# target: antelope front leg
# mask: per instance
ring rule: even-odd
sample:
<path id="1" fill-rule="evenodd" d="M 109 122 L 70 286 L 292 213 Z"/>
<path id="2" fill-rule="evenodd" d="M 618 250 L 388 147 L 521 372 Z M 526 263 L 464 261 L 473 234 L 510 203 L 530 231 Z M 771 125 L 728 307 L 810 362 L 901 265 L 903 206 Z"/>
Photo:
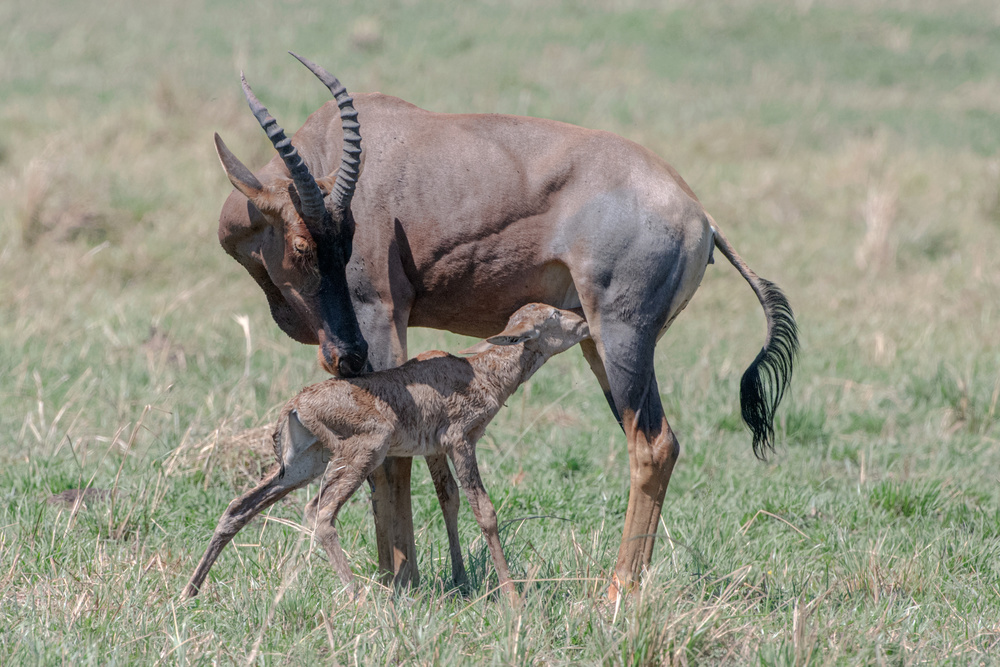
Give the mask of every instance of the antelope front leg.
<path id="1" fill-rule="evenodd" d="M 391 579 L 396 586 L 415 586 L 419 584 L 419 572 L 417 563 L 410 492 L 412 459 L 403 457 L 387 457 L 382 465 L 377 467 L 372 473 L 372 501 L 380 570 L 386 583 Z"/>
<path id="2" fill-rule="evenodd" d="M 419 585 L 419 575 L 413 525 L 411 498 L 411 458 L 388 457 L 369 476 L 372 492 L 372 504 L 379 568 L 384 583 L 403 587 Z M 390 254 L 387 265 L 379 268 L 389 270 L 389 275 L 381 275 L 374 280 L 383 281 L 378 289 L 387 301 L 354 302 L 362 330 L 369 345 L 369 370 L 377 371 L 399 366 L 407 360 L 406 341 L 406 330 L 413 293 L 399 258 Z M 348 271 L 349 280 L 369 280 L 363 274 Z M 365 284 L 351 284 L 359 292 L 371 291 Z"/>
<path id="3" fill-rule="evenodd" d="M 510 578 L 508 564 L 504 555 L 499 537 L 496 512 L 481 479 L 475 454 L 474 447 L 462 446 L 453 450 L 452 457 L 457 473 L 477 521 L 487 542 L 498 577 L 500 587 L 515 604 L 518 598 L 514 585 Z"/>

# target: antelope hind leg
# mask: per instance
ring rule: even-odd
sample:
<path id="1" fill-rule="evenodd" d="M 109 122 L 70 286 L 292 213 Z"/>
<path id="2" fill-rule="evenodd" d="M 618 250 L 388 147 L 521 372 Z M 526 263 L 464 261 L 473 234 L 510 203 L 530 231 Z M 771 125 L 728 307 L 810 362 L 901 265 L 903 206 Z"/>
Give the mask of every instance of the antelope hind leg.
<path id="1" fill-rule="evenodd" d="M 634 413 L 626 411 L 624 422 L 628 443 L 630 466 L 630 490 L 623 534 L 615 571 L 615 579 L 609 591 L 609 597 L 615 598 L 621 590 L 638 582 L 643 570 L 650 564 L 663 502 L 675 462 L 679 453 L 679 445 L 665 418 L 661 415 L 658 424 L 641 423 Z"/>
<path id="2" fill-rule="evenodd" d="M 652 341 L 650 341 L 648 359 L 638 359 L 633 365 L 621 361 L 604 365 L 609 369 L 609 381 L 627 440 L 629 458 L 630 488 L 624 528 L 613 581 L 608 595 L 614 600 L 622 590 L 638 582 L 643 571 L 650 563 L 663 502 L 672 471 L 679 454 L 679 445 L 664 415 L 656 381 L 652 368 Z"/>

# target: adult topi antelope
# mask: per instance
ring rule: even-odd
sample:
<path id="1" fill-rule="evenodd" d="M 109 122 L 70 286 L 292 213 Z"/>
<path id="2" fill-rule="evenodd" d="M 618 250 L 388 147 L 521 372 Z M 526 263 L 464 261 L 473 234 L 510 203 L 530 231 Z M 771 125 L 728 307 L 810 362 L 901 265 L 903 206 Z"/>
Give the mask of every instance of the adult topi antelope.
<path id="1" fill-rule="evenodd" d="M 765 311 L 767 331 L 763 348 L 746 371 L 741 382 L 741 410 L 758 457 L 773 445 L 773 415 L 790 379 L 798 338 L 789 302 L 775 285 L 757 276 L 738 255 L 679 174 L 651 151 L 615 135 L 549 120 L 503 115 L 433 113 L 380 93 L 349 95 L 339 81 L 320 67 L 296 55 L 327 86 L 334 98 L 311 115 L 290 141 L 243 80 L 246 98 L 279 154 L 254 174 L 215 135 L 219 156 L 236 191 L 228 197 L 220 216 L 219 237 L 224 248 L 254 277 L 266 295 L 275 321 L 293 340 L 319 346 L 319 362 L 330 374 L 346 376 L 397 366 L 407 358 L 407 326 L 423 326 L 486 338 L 502 330 L 510 315 L 527 302 L 543 302 L 563 309 L 582 308 L 592 336 L 580 346 L 627 438 L 630 466 L 630 494 L 611 594 L 637 579 L 650 562 L 661 505 L 680 447 L 663 413 L 653 366 L 655 342 L 694 295 L 716 246 L 750 284 Z M 376 529 L 380 567 L 395 574 L 397 582 L 417 582 L 409 486 L 411 458 L 390 458 L 373 474 Z M 442 455 L 427 459 L 443 507 L 453 503 L 458 490 Z"/>

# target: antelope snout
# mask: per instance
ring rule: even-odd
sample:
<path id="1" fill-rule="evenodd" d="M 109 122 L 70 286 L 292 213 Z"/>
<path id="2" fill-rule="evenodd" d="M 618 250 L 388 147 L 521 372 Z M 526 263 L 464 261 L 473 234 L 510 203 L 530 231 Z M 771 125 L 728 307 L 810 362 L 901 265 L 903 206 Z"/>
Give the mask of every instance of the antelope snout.
<path id="1" fill-rule="evenodd" d="M 320 347 L 318 356 L 321 367 L 327 372 L 335 376 L 348 378 L 360 375 L 365 369 L 367 361 L 367 345 L 363 343 L 359 347 L 349 350 L 338 350 L 337 346 L 325 341 Z"/>
<path id="2" fill-rule="evenodd" d="M 367 352 L 362 353 L 356 352 L 340 358 L 339 365 L 340 375 L 344 377 L 354 377 L 361 374 L 364 371 L 367 360 Z"/>

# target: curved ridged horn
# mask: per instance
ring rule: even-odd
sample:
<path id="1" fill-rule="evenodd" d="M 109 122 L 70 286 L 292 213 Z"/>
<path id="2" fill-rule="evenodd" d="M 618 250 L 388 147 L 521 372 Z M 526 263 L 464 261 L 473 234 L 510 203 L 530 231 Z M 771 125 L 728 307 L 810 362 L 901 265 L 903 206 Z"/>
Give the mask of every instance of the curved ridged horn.
<path id="1" fill-rule="evenodd" d="M 301 211 L 307 224 L 321 224 L 326 213 L 321 190 L 299 154 L 275 119 L 253 93 L 242 72 L 241 79 L 244 92 L 251 110 L 287 167 L 291 175 L 300 199 Z"/>
<path id="2" fill-rule="evenodd" d="M 357 120 L 358 113 L 353 106 L 353 99 L 338 79 L 316 64 L 292 52 L 288 52 L 309 69 L 328 89 L 336 100 L 340 110 L 343 132 L 343 140 L 342 159 L 332 194 L 334 206 L 341 211 L 349 208 L 356 186 L 359 175 L 361 147 L 360 125 Z"/>

